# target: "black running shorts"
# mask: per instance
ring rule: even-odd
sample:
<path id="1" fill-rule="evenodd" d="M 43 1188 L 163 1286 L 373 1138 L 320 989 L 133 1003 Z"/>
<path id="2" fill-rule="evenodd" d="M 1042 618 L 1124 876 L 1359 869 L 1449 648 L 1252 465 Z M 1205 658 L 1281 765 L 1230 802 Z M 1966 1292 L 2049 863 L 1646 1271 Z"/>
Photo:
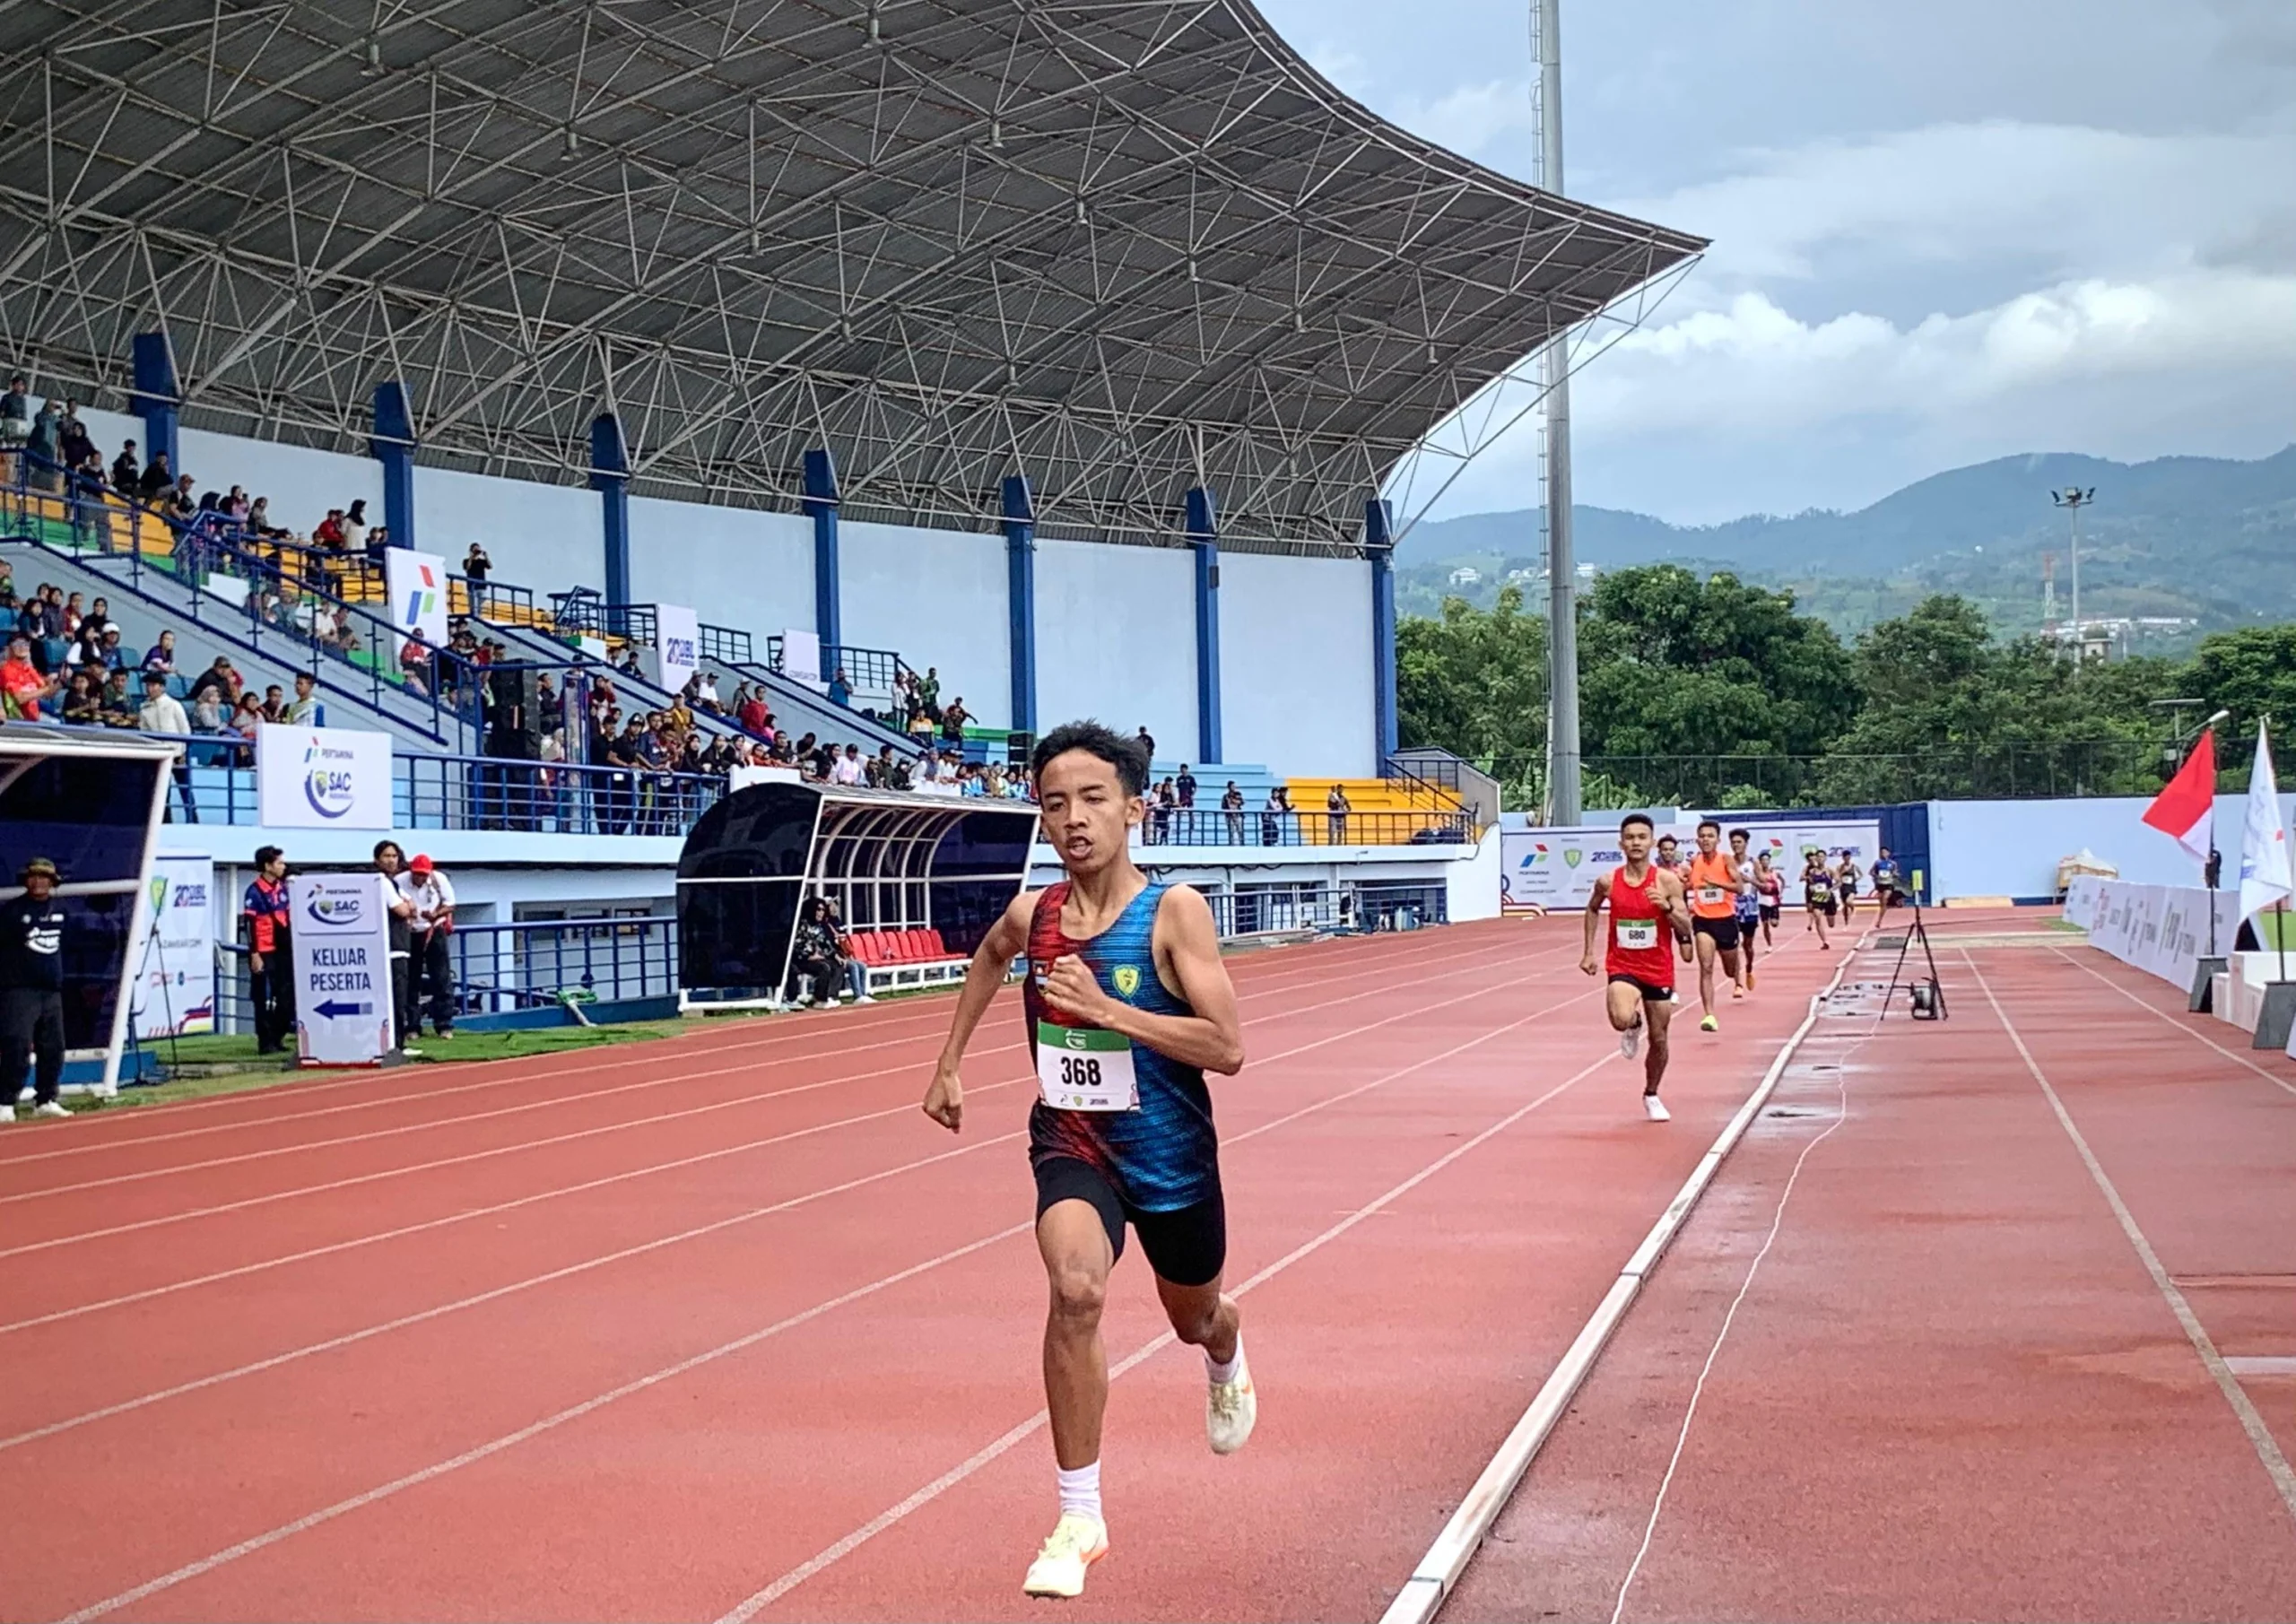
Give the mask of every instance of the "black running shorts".
<path id="1" fill-rule="evenodd" d="M 1721 951 L 1735 951 L 1739 944 L 1740 928 L 1735 917 L 1713 918 L 1699 916 L 1692 918 L 1693 934 L 1711 937 Z"/>
<path id="2" fill-rule="evenodd" d="M 1074 1156 L 1046 1156 L 1035 1161 L 1038 1218 L 1057 1202 L 1081 1199 L 1092 1206 L 1100 1217 L 1111 1246 L 1112 1262 L 1123 1254 L 1126 1222 L 1138 1233 L 1143 1252 L 1157 1278 L 1180 1287 L 1198 1287 L 1218 1279 L 1225 1264 L 1224 1198 L 1217 1188 L 1208 1199 L 1172 1211 L 1149 1211 L 1129 1207 L 1103 1172 Z"/>
<path id="3" fill-rule="evenodd" d="M 1672 1003 L 1675 994 L 1672 987 L 1658 987 L 1632 975 L 1622 973 L 1613 973 L 1608 976 L 1608 983 L 1627 985 L 1635 988 L 1644 1002 L 1654 1003 Z"/>

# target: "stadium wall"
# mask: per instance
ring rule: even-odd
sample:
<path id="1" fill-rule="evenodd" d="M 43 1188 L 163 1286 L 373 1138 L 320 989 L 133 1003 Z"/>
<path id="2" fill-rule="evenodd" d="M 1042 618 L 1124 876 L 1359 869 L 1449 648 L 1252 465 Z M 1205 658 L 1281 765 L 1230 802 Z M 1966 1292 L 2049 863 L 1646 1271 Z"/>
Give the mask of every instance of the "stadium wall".
<path id="1" fill-rule="evenodd" d="M 706 623 L 750 631 L 760 664 L 768 657 L 764 638 L 789 630 L 811 630 L 814 621 L 813 525 L 807 517 L 633 496 L 631 500 L 632 599 L 692 606 Z M 593 586 L 602 583 L 603 565 L 592 561 L 580 578 Z M 848 607 L 848 636 L 854 638 Z M 595 513 L 599 499 L 589 497 Z"/>
<path id="2" fill-rule="evenodd" d="M 1321 775 L 1363 777 L 1377 774 L 1370 563 L 1362 561 L 1304 559 L 1229 551 L 1221 558 L 1222 752 L 1231 760 Z"/>
<path id="3" fill-rule="evenodd" d="M 1043 728 L 1091 716 L 1126 734 L 1144 725 L 1156 741 L 1161 760 L 1200 760 L 1196 719 L 1193 554 L 1187 550 L 1040 541 L 1037 543 L 1035 611 L 1039 719 Z M 1236 618 L 1223 621 L 1223 639 L 1239 640 L 1253 631 Z"/>
<path id="4" fill-rule="evenodd" d="M 982 726 L 1008 727 L 1012 723 L 1006 543 L 1001 534 L 969 534 L 841 520 L 839 535 L 840 607 L 845 640 L 853 647 L 894 649 L 919 671 L 936 668 L 943 700 L 960 698 Z M 1039 577 L 1039 621 L 1044 578 Z M 1044 673 L 1039 624 L 1039 673 Z"/>
<path id="5" fill-rule="evenodd" d="M 2085 848 L 2118 868 L 2121 879 L 2140 883 L 2192 886 L 2199 882 L 2198 865 L 2169 838 L 2141 823 L 2145 797 L 2102 797 L 2081 799 L 1931 802 L 1928 810 L 1932 886 L 1937 899 L 1992 896 L 2033 899 L 2053 896 L 2057 862 Z M 2217 848 L 2224 855 L 2224 881 L 2237 886 L 2246 795 L 2219 795 L 2213 812 Z M 2296 796 L 2283 796 L 2283 823 L 2296 816 Z"/>

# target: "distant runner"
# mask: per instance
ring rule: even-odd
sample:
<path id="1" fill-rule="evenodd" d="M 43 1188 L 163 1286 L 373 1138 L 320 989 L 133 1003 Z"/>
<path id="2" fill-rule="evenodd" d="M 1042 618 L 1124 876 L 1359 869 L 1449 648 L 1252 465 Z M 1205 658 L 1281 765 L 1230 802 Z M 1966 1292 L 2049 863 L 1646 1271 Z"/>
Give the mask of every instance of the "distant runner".
<path id="1" fill-rule="evenodd" d="M 1656 861 L 1657 865 L 1674 874 L 1679 879 L 1687 880 L 1688 864 L 1680 855 L 1676 838 L 1670 834 L 1658 838 L 1656 845 Z"/>
<path id="2" fill-rule="evenodd" d="M 1735 916 L 1739 942 L 1740 983 L 1744 992 L 1752 992 L 1755 986 L 1756 935 L 1761 920 L 1757 864 L 1749 857 L 1750 830 L 1740 829 L 1729 832 L 1730 856 L 1738 879 L 1735 899 Z"/>
<path id="3" fill-rule="evenodd" d="M 1621 1033 L 1621 1053 L 1632 1059 L 1647 1028 L 1648 1037 L 1643 1099 L 1647 1120 L 1664 1123 L 1670 1116 L 1658 1096 L 1669 1055 L 1668 1034 L 1674 995 L 1676 954 L 1688 958 L 1692 925 L 1679 877 L 1652 860 L 1653 823 L 1644 813 L 1630 813 L 1621 825 L 1621 847 L 1625 862 L 1610 874 L 1596 876 L 1585 918 L 1582 972 L 1606 975 L 1606 1014 L 1612 1027 Z M 1596 941 L 1608 908 L 1607 949 L 1598 964 Z"/>
<path id="4" fill-rule="evenodd" d="M 1245 1063 L 1238 1009 L 1208 904 L 1194 889 L 1149 881 L 1128 855 L 1127 831 L 1143 821 L 1149 762 L 1144 748 L 1092 722 L 1057 727 L 1037 744 L 1032 761 L 1043 838 L 1059 855 L 1067 877 L 1042 890 L 1017 895 L 973 955 L 948 1037 L 923 1103 L 925 1113 L 954 1133 L 962 1125 L 962 1054 L 1014 959 L 1025 951 L 1030 965 L 1022 995 L 1040 1096 L 1030 1114 L 1030 1157 L 1037 1185 L 1037 1240 L 1051 1290 L 1042 1362 L 1057 1475 L 1059 1519 L 1023 1580 L 1026 1594 L 1072 1599 L 1082 1594 L 1088 1568 L 1109 1550 L 1099 1473 L 1109 1378 L 1100 1325 L 1108 1280 L 1130 1225 L 1155 1276 L 1158 1294 L 1176 1336 L 1203 1350 L 1207 1373 L 1206 1435 L 1213 1454 L 1231 1455 L 1251 1436 L 1257 1405 L 1241 1343 L 1239 1305 L 1221 1290 L 1226 1254 L 1225 1211 L 1206 1071 L 1233 1076 Z"/>
<path id="5" fill-rule="evenodd" d="M 1840 861 L 1836 871 L 1837 890 L 1839 895 L 1842 918 L 1846 927 L 1854 916 L 1855 901 L 1861 878 L 1852 848 L 1845 847 L 1840 850 Z"/>
<path id="6" fill-rule="evenodd" d="M 1781 913 L 1784 876 L 1773 866 L 1769 851 L 1763 850 L 1755 858 L 1756 887 L 1760 903 L 1759 913 L 1764 950 L 1774 949 L 1774 933 Z"/>
<path id="7" fill-rule="evenodd" d="M 1806 919 L 1805 929 L 1814 928 L 1819 936 L 1822 949 L 1830 950 L 1826 923 L 1835 916 L 1837 907 L 1833 892 L 1833 877 L 1818 848 L 1812 847 L 1805 855 L 1805 867 L 1801 878 L 1804 891 Z"/>
<path id="8" fill-rule="evenodd" d="M 1692 857 L 1687 882 L 1696 952 L 1702 1016 L 1700 1030 L 1711 1033 L 1718 1030 L 1718 1017 L 1715 1009 L 1715 968 L 1718 958 L 1736 994 L 1743 997 L 1743 988 L 1738 986 L 1738 935 L 1735 916 L 1736 872 L 1731 858 L 1719 849 L 1720 826 L 1711 819 L 1701 821 L 1696 829 L 1697 853 Z"/>
<path id="9" fill-rule="evenodd" d="M 1884 917 L 1891 908 L 1900 900 L 1899 868 L 1888 848 L 1881 847 L 1871 872 L 1875 899 L 1881 916 Z"/>

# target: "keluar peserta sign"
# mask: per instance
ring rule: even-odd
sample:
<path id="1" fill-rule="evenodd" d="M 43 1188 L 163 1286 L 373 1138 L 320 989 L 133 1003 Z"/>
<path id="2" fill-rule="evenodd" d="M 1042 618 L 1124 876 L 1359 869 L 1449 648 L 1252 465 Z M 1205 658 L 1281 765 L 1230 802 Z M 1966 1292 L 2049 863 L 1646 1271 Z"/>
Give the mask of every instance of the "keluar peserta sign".
<path id="1" fill-rule="evenodd" d="M 392 743 L 388 735 L 355 730 L 265 725 L 258 729 L 257 744 L 257 821 L 265 828 L 385 829 L 393 826 Z"/>
<path id="2" fill-rule="evenodd" d="M 299 1061 L 305 1065 L 371 1064 L 390 1051 L 395 1040 L 386 876 L 373 873 L 294 876 L 291 881 L 291 947 L 296 984 Z"/>

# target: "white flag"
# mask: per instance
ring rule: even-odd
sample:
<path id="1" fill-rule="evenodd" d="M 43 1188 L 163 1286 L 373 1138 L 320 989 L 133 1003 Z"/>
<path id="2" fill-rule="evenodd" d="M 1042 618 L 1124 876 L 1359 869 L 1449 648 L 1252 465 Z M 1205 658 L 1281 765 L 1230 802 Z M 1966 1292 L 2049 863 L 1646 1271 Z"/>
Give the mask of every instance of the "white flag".
<path id="1" fill-rule="evenodd" d="M 2240 910 L 2244 919 L 2292 896 L 2292 871 L 2286 830 L 2280 812 L 2276 783 L 2265 726 L 2260 723 L 2241 846 L 2239 878 Z"/>

